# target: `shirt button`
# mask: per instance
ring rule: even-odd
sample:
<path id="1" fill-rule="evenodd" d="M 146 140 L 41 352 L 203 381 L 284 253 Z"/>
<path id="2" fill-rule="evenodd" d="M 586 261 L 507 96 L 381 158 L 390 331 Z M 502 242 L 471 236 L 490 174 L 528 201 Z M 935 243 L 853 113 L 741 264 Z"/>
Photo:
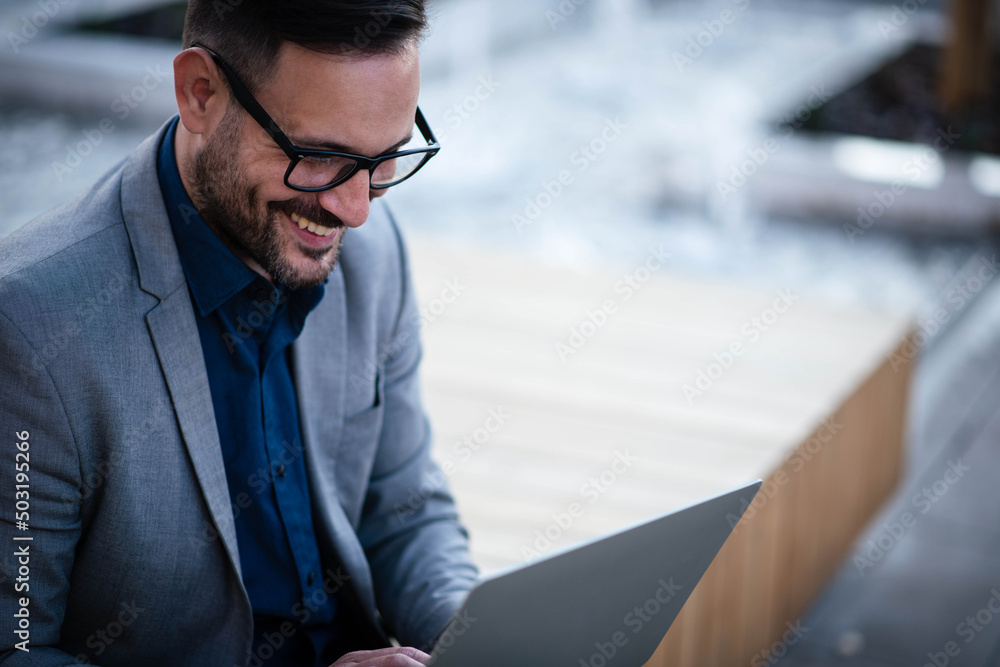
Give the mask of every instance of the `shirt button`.
<path id="1" fill-rule="evenodd" d="M 284 464 L 278 464 L 275 468 L 275 475 L 278 477 L 284 477 L 286 473 L 286 468 Z"/>
<path id="2" fill-rule="evenodd" d="M 316 580 L 316 576 L 314 572 L 310 572 L 307 576 L 307 585 L 311 586 L 314 585 L 314 584 Z"/>

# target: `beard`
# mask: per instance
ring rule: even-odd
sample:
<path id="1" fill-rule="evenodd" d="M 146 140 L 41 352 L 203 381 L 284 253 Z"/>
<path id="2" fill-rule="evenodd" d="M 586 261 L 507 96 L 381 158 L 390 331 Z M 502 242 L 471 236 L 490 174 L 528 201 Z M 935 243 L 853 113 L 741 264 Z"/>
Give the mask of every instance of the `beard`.
<path id="1" fill-rule="evenodd" d="M 215 131 L 194 159 L 192 200 L 202 217 L 213 231 L 237 254 L 252 259 L 267 273 L 272 283 L 292 289 L 315 286 L 324 282 L 334 268 L 344 236 L 344 223 L 316 202 L 298 199 L 264 202 L 239 161 L 240 134 L 242 119 L 238 110 L 230 107 Z M 288 224 L 281 218 L 294 213 L 323 226 L 339 230 L 336 244 L 329 248 L 313 248 L 297 243 L 290 235 L 281 233 L 280 227 Z M 291 253 L 299 253 L 307 259 L 305 266 L 294 266 L 291 261 Z"/>

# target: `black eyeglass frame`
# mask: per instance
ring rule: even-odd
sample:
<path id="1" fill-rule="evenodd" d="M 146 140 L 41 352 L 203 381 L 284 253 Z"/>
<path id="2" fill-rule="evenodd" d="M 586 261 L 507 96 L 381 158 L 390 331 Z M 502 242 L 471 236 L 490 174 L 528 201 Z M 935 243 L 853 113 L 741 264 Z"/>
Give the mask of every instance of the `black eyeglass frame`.
<path id="1" fill-rule="evenodd" d="M 373 158 L 342 152 L 300 148 L 293 144 L 264 109 L 233 70 L 220 56 L 201 44 L 193 44 L 192 48 L 196 47 L 205 50 L 224 74 L 237 101 L 286 154 L 291 162 L 284 176 L 284 184 L 294 190 L 304 192 L 318 192 L 331 189 L 349 180 L 362 169 L 369 170 L 369 188 L 374 189 L 385 189 L 401 183 L 415 174 L 439 151 L 441 147 L 420 109 L 416 109 L 415 122 L 428 146 L 378 156 Z M 326 158 L 331 157 L 354 159 L 355 165 L 348 174 L 324 186 L 308 187 L 294 185 L 288 180 L 299 162 L 308 157 Z M 376 167 L 386 161 L 424 152 L 425 156 L 410 173 L 396 181 L 379 185 L 371 183 L 371 175 Z"/>

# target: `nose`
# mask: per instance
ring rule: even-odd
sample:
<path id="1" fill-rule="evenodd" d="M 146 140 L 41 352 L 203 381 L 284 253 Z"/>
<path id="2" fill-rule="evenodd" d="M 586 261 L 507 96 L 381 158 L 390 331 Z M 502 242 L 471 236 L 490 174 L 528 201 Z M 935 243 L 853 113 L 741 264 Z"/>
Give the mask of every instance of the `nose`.
<path id="1" fill-rule="evenodd" d="M 320 205 L 326 210 L 339 218 L 347 227 L 356 228 L 361 226 L 366 221 L 369 214 L 370 190 L 370 176 L 368 170 L 360 170 L 347 181 L 331 189 L 318 193 Z"/>

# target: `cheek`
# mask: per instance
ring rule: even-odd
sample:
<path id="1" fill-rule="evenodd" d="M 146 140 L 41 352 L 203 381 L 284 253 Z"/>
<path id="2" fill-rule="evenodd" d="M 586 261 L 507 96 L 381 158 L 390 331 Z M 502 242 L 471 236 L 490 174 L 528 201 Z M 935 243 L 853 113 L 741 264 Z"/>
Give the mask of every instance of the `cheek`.
<path id="1" fill-rule="evenodd" d="M 284 186 L 284 177 L 288 164 L 287 159 L 281 162 L 271 159 L 266 160 L 255 160 L 248 163 L 244 171 L 248 183 L 252 184 L 259 199 L 264 203 L 282 201 L 292 199 L 303 194 Z"/>
<path id="2" fill-rule="evenodd" d="M 244 144 L 245 148 L 240 153 L 239 160 L 243 179 L 254 187 L 265 201 L 285 199 L 294 196 L 295 192 L 284 185 L 284 175 L 289 165 L 289 158 L 278 150 L 250 144 Z"/>

